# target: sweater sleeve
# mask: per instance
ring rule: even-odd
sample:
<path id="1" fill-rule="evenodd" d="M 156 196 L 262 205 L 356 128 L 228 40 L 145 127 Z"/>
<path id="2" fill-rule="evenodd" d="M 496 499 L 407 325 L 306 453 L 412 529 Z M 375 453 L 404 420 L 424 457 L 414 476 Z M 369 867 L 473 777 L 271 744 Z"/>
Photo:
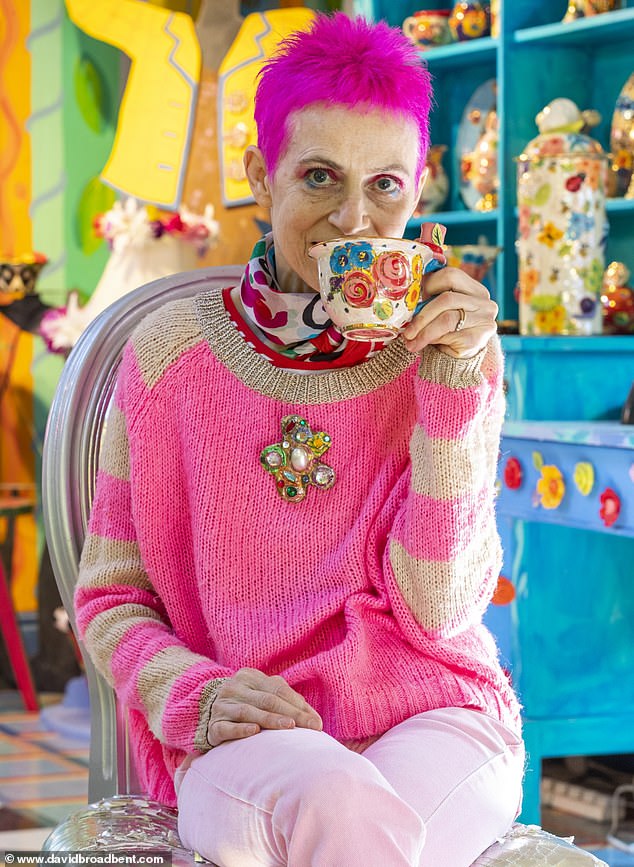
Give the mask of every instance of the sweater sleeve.
<path id="1" fill-rule="evenodd" d="M 222 678 L 233 674 L 205 657 L 193 652 L 175 635 L 161 602 L 145 569 L 137 540 L 131 502 L 130 458 L 125 404 L 126 378 L 132 352 L 127 346 L 101 449 L 95 493 L 75 591 L 75 608 L 79 633 L 94 664 L 127 707 L 138 710 L 144 715 L 153 734 L 164 744 L 188 752 L 210 749 L 206 736 L 212 703 Z"/>
<path id="2" fill-rule="evenodd" d="M 495 478 L 504 405 L 502 387 L 503 359 L 497 336 L 472 359 L 455 359 L 430 346 L 422 354 L 416 385 L 418 416 L 410 442 L 411 477 L 404 491 L 404 500 L 393 525 L 385 554 L 385 572 L 394 610 L 413 641 L 421 626 L 427 636 L 446 638 L 480 621 L 494 591 L 501 566 L 501 548 L 495 520 Z"/>

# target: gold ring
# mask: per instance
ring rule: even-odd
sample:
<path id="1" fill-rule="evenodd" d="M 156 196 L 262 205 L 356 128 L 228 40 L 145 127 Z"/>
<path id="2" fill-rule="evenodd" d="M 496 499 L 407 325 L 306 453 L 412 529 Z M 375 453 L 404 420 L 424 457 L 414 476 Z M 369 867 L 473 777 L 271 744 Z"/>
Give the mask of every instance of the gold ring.
<path id="1" fill-rule="evenodd" d="M 462 308 L 458 308 L 459 317 L 460 317 L 458 322 L 454 330 L 455 332 L 459 332 L 464 327 L 466 318 L 466 311 Z"/>

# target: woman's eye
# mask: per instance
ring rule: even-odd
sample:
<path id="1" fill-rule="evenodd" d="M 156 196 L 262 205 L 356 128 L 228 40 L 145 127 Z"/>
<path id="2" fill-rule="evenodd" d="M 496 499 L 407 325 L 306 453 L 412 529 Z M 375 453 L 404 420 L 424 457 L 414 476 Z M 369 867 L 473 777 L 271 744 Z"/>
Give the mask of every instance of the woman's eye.
<path id="1" fill-rule="evenodd" d="M 391 177 L 384 176 L 376 180 L 376 184 L 377 188 L 382 192 L 386 192 L 391 193 L 400 190 L 401 186 L 397 180 Z"/>
<path id="2" fill-rule="evenodd" d="M 330 173 L 325 169 L 321 168 L 317 168 L 309 171 L 306 175 L 308 182 L 314 186 L 323 186 L 327 184 L 331 181 Z"/>

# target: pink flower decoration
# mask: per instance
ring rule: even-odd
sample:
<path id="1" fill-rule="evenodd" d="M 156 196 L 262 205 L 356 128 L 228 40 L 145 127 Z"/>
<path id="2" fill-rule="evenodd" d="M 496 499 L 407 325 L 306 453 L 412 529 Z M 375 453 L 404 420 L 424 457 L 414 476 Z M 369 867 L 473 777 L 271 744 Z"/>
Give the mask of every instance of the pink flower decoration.
<path id="1" fill-rule="evenodd" d="M 610 527 L 616 522 L 619 516 L 621 507 L 621 502 L 619 496 L 613 489 L 608 487 L 604 490 L 600 496 L 601 507 L 600 510 L 600 516 L 605 526 Z"/>
<path id="2" fill-rule="evenodd" d="M 375 280 L 385 288 L 384 295 L 391 300 L 398 300 L 404 297 L 412 281 L 412 277 L 408 258 L 402 253 L 397 251 L 391 252 L 386 251 L 378 256 L 372 267 L 372 274 Z"/>
<path id="3" fill-rule="evenodd" d="M 342 291 L 347 303 L 356 308 L 363 308 L 371 306 L 376 294 L 376 289 L 374 284 L 368 274 L 360 270 L 353 270 L 346 275 L 342 286 Z"/>

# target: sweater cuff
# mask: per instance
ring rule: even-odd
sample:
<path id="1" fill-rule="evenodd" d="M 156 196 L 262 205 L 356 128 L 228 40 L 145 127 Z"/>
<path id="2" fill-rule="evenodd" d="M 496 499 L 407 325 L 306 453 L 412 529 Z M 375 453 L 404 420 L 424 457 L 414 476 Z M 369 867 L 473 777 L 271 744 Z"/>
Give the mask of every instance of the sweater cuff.
<path id="1" fill-rule="evenodd" d="M 202 753 L 206 752 L 213 748 L 212 744 L 208 741 L 208 732 L 213 704 L 217 696 L 219 688 L 230 678 L 225 677 L 215 679 L 207 683 L 203 689 L 200 698 L 200 705 L 199 722 L 194 739 L 194 748 L 198 751 Z"/>
<path id="2" fill-rule="evenodd" d="M 457 358 L 442 352 L 434 346 L 429 345 L 422 351 L 418 374 L 423 379 L 455 389 L 466 388 L 477 386 L 482 382 L 481 366 L 487 351 L 486 346 L 473 357 L 465 358 Z"/>

